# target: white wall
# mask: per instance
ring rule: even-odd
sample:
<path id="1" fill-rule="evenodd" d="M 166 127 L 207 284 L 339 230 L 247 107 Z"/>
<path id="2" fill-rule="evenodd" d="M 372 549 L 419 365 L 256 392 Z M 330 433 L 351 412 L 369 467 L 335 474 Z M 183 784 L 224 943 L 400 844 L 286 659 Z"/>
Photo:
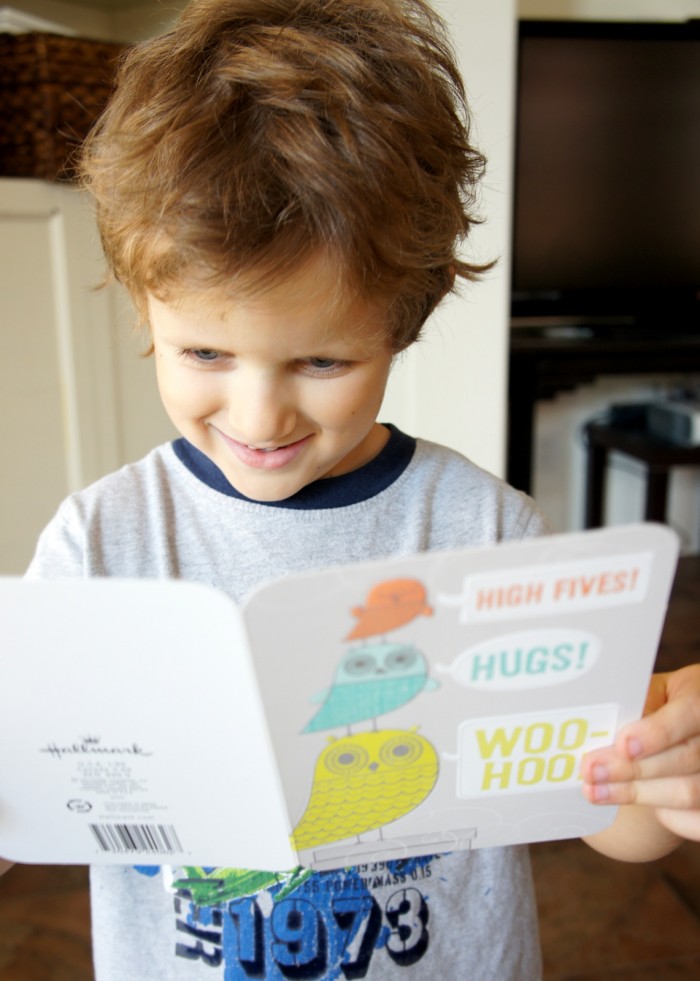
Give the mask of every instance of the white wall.
<path id="1" fill-rule="evenodd" d="M 474 115 L 476 141 L 489 160 L 481 210 L 487 221 L 474 232 L 468 253 L 480 260 L 500 257 L 499 265 L 480 285 L 464 287 L 462 295 L 443 303 L 426 327 L 426 339 L 410 349 L 394 370 L 381 417 L 394 422 L 408 432 L 452 446 L 495 473 L 504 473 L 506 386 L 509 309 L 509 257 L 513 95 L 515 56 L 515 0 L 435 0 L 434 4 L 452 25 L 461 67 Z"/>
<path id="2" fill-rule="evenodd" d="M 74 4 L 60 0 L 16 0 L 0 8 L 0 13 L 6 12 L 9 20 L 15 11 L 29 15 L 44 22 L 40 28 L 37 24 L 36 29 L 48 31 L 55 27 L 58 33 L 65 33 L 100 40 L 111 40 L 111 15 L 106 9 L 88 8 L 79 4 Z"/>
<path id="3" fill-rule="evenodd" d="M 50 31 L 54 25 L 60 33 L 68 33 L 95 40 L 116 41 L 137 41 L 154 34 L 166 27 L 171 22 L 179 6 L 184 5 L 184 0 L 162 3 L 157 0 L 123 0 L 79 0 L 75 3 L 58 0 L 15 0 L 0 8 L 27 14 L 46 22 L 38 29 Z"/>
<path id="4" fill-rule="evenodd" d="M 185 6 L 185 0 L 170 0 L 170 2 L 154 2 L 154 0 L 137 0 L 133 3 L 126 3 L 114 11 L 112 18 L 112 29 L 115 37 L 121 40 L 130 41 L 138 41 L 152 36 L 168 28 L 177 15 L 179 9 Z"/>
<path id="5" fill-rule="evenodd" d="M 667 20 L 672 21 L 698 17 L 700 13 L 700 3 L 696 0 L 517 0 L 517 15 L 522 18 L 553 19 L 621 20 L 650 21 Z"/>

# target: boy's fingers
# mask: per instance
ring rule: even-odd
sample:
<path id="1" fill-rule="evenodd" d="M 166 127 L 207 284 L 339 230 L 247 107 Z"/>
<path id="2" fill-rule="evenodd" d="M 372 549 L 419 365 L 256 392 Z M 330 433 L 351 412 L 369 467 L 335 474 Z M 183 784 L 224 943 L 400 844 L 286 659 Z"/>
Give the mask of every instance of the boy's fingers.
<path id="1" fill-rule="evenodd" d="M 700 823 L 700 774 L 693 774 L 685 777 L 670 777 L 651 780 L 643 780 L 620 783 L 584 784 L 584 794 L 591 803 L 620 805 L 633 804 L 642 805 L 660 809 L 668 809 L 695 812 L 697 820 Z"/>
<path id="2" fill-rule="evenodd" d="M 700 736 L 647 758 L 638 760 L 631 760 L 620 755 L 614 747 L 596 751 L 590 754 L 584 759 L 581 772 L 584 780 L 589 783 L 618 783 L 641 780 L 651 780 L 668 777 L 693 775 L 700 772 Z"/>
<path id="3" fill-rule="evenodd" d="M 584 757 L 581 770 L 584 794 L 589 801 L 600 804 L 638 804 L 652 807 L 666 815 L 678 811 L 686 814 L 681 823 L 692 827 L 693 833 L 686 836 L 695 838 L 700 836 L 700 666 L 694 665 L 673 673 L 655 676 L 649 690 L 644 718 L 623 728 L 612 746 L 593 751 Z M 660 818 L 669 829 L 679 834 L 676 827 L 680 819 Z"/>
<path id="4" fill-rule="evenodd" d="M 700 736 L 700 665 L 693 665 L 672 673 L 654 676 L 648 695 L 644 718 L 623 728 L 616 739 L 615 748 L 621 755 L 631 760 L 645 759 L 667 750 L 683 742 Z"/>

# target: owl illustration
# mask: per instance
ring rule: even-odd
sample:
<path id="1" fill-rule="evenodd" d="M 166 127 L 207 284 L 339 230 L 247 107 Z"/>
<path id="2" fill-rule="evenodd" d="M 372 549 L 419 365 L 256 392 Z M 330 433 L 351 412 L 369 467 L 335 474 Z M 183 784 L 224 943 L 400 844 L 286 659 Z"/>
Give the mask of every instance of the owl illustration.
<path id="1" fill-rule="evenodd" d="M 355 607 L 351 612 L 359 619 L 355 626 L 347 636 L 346 641 L 384 634 L 408 623 L 420 615 L 431 616 L 434 610 L 427 603 L 425 586 L 419 581 L 412 579 L 395 579 L 384 581 L 373 587 L 368 594 L 365 607 Z"/>
<path id="2" fill-rule="evenodd" d="M 438 755 L 432 744 L 414 729 L 408 730 L 391 729 L 362 733 L 339 738 L 329 737 L 329 744 L 318 757 L 315 768 L 312 789 L 307 807 L 292 835 L 295 848 L 302 850 L 349 838 L 383 826 L 409 813 L 426 799 L 434 787 L 439 771 Z"/>
<path id="3" fill-rule="evenodd" d="M 437 688 L 439 683 L 428 677 L 426 660 L 422 653 L 412 646 L 394 643 L 382 643 L 353 648 L 346 652 L 337 668 L 332 687 L 317 694 L 314 700 L 323 703 L 316 714 L 303 729 L 305 733 L 347 726 L 363 720 L 373 719 L 405 704 L 422 691 Z"/>

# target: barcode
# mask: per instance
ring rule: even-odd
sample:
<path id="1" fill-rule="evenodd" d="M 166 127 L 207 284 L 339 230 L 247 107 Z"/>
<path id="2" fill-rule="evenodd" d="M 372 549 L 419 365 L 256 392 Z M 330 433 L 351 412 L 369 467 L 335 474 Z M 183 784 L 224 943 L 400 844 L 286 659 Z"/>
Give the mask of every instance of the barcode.
<path id="1" fill-rule="evenodd" d="M 174 827 L 170 825 L 124 824 L 90 824 L 89 826 L 102 851 L 114 854 L 125 853 L 149 853 L 170 854 L 181 852 L 182 848 Z"/>

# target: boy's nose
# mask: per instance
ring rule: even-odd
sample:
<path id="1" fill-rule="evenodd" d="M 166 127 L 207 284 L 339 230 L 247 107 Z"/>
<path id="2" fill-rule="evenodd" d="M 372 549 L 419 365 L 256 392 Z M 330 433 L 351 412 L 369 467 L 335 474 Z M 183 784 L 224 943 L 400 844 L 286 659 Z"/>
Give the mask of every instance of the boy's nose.
<path id="1" fill-rule="evenodd" d="M 293 433 L 296 425 L 296 410 L 292 391 L 289 385 L 274 377 L 252 377 L 244 379 L 239 377 L 238 384 L 234 383 L 229 403 L 229 420 L 233 431 L 231 435 L 240 441 L 253 446 L 264 446 L 268 444 L 277 444 Z"/>

